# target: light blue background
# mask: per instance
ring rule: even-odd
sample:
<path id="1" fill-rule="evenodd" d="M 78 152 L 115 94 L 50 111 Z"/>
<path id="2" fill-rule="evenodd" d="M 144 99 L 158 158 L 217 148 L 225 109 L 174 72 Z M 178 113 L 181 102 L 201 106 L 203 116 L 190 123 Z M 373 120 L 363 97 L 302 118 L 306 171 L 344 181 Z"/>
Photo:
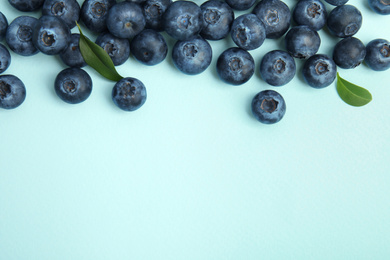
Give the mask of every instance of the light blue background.
<path id="1" fill-rule="evenodd" d="M 390 119 L 389 114 L 390 72 L 373 72 L 364 64 L 353 70 L 339 70 L 341 76 L 368 89 L 373 94 L 373 101 L 366 106 L 358 108 L 347 105 L 339 98 L 334 84 L 324 89 L 312 89 L 304 83 L 299 73 L 289 85 L 277 88 L 266 85 L 257 72 L 246 84 L 239 86 L 226 85 L 219 80 L 215 70 L 216 59 L 223 50 L 233 45 L 231 39 L 211 43 L 214 52 L 212 65 L 204 73 L 194 76 L 184 75 L 173 66 L 170 56 L 158 66 L 148 67 L 132 59 L 117 68 L 121 75 L 138 77 L 147 86 L 148 100 L 140 110 L 130 113 L 120 111 L 111 100 L 111 91 L 114 83 L 106 80 L 90 68 L 85 68 L 93 78 L 94 88 L 91 97 L 82 104 L 70 105 L 61 101 L 54 92 L 53 83 L 58 72 L 65 68 L 59 58 L 40 54 L 30 57 L 22 57 L 12 53 L 12 63 L 7 73 L 16 75 L 24 81 L 28 92 L 25 103 L 13 111 L 0 110 L 0 260 L 36 260 L 179 259 L 390 259 L 390 223 Z M 288 110 L 282 121 L 274 125 L 263 125 L 253 118 L 250 111 L 250 101 L 255 94 L 264 89 L 273 89 L 284 95 Z M 349 1 L 362 11 L 364 18 L 363 26 L 356 36 L 366 44 L 374 38 L 390 39 L 390 16 L 381 16 L 372 12 L 365 0 Z M 262 47 L 251 52 L 257 64 L 266 52 L 283 47 L 283 40 L 267 40 Z M 329 54 L 337 40 L 326 31 L 321 31 L 322 44 L 319 52 Z M 10 8 L 7 0 L 0 1 L 0 10 L 11 20 L 22 13 Z M 297 1 L 285 0 L 291 9 Z M 175 42 L 164 33 L 170 46 Z M 85 31 L 93 40 L 97 36 Z"/>

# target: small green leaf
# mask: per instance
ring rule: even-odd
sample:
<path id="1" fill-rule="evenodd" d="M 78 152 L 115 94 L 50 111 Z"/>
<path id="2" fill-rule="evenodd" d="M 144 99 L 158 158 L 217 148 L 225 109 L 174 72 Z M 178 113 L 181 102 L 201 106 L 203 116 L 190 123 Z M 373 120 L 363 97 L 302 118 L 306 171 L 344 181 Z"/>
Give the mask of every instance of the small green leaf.
<path id="1" fill-rule="evenodd" d="M 90 40 L 83 34 L 79 24 L 76 23 L 80 33 L 80 37 L 79 44 L 80 51 L 86 63 L 93 68 L 99 73 L 106 78 L 113 81 L 118 81 L 123 78 L 116 70 L 114 65 L 110 57 L 105 50 L 95 43 Z"/>
<path id="2" fill-rule="evenodd" d="M 360 107 L 358 106 L 363 106 L 367 104 L 372 100 L 372 96 L 370 92 L 367 90 L 361 87 L 347 81 L 339 76 L 339 73 L 337 73 L 337 91 L 341 99 L 345 102 L 350 105 Z"/>

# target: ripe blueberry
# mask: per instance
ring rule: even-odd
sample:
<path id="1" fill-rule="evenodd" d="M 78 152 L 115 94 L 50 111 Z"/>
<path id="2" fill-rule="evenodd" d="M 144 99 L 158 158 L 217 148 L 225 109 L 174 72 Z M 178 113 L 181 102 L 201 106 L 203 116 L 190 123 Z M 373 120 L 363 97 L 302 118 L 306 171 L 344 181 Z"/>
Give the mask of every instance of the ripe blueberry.
<path id="1" fill-rule="evenodd" d="M 281 95 L 277 92 L 272 90 L 264 90 L 255 95 L 252 100 L 251 107 L 252 113 L 255 118 L 262 123 L 269 124 L 273 124 L 278 122 L 284 117 L 286 110 L 286 106 L 285 101 Z"/>
<path id="2" fill-rule="evenodd" d="M 326 55 L 321 54 L 317 54 L 312 56 L 307 60 L 306 60 L 302 70 L 303 76 L 305 80 L 311 87 L 316 88 L 323 88 L 328 86 L 335 80 L 337 72 L 337 67 L 335 63 L 331 58 Z"/>
<path id="3" fill-rule="evenodd" d="M 26 90 L 25 86 L 21 80 L 17 77 L 13 75 L 0 75 L 0 108 L 8 109 L 12 109 L 17 107 L 23 103 L 26 97 Z"/>
<path id="4" fill-rule="evenodd" d="M 290 54 L 285 51 L 278 50 L 274 50 L 269 52 L 264 55 L 261 61 L 260 66 L 260 74 L 262 79 L 269 84 L 273 86 L 281 86 L 286 84 L 291 81 L 294 77 L 296 73 L 296 65 L 294 59 Z"/>
<path id="5" fill-rule="evenodd" d="M 318 32 L 306 25 L 302 25 L 291 28 L 285 36 L 285 45 L 287 50 L 293 57 L 301 59 L 306 59 L 315 54 L 316 54 L 319 49 L 321 41 Z"/>
<path id="6" fill-rule="evenodd" d="M 229 33 L 235 16 L 233 11 L 231 7 L 225 2 L 217 0 L 210 0 L 205 2 L 200 6 L 203 16 L 203 28 L 200 33 L 203 38 L 209 40 L 219 40 L 225 38 Z"/>
<path id="7" fill-rule="evenodd" d="M 59 55 L 64 64 L 70 67 L 83 67 L 87 65 L 80 51 L 79 44 L 80 34 L 76 33 L 75 33 L 71 35 L 71 39 L 69 44 L 67 48 L 61 53 Z"/>
<path id="8" fill-rule="evenodd" d="M 327 11 L 325 5 L 319 0 L 301 0 L 296 4 L 292 15 L 295 22 L 299 25 L 307 25 L 317 31 L 321 29 L 326 25 L 327 15 Z"/>
<path id="9" fill-rule="evenodd" d="M 361 13 L 355 6 L 349 5 L 341 5 L 333 9 L 329 14 L 327 20 L 327 26 L 330 32 L 334 35 L 338 37 L 343 38 L 349 37 L 354 35 L 358 32 L 361 27 L 363 18 Z"/>
<path id="10" fill-rule="evenodd" d="M 356 67 L 360 65 L 363 61 L 365 57 L 366 53 L 366 49 L 364 44 L 358 39 L 354 37 L 349 37 L 343 39 L 336 44 L 333 51 L 333 59 L 338 66 L 345 69 L 351 69 Z"/>
<path id="11" fill-rule="evenodd" d="M 390 14 L 390 1 L 388 0 L 368 0 L 369 5 L 373 11 L 374 10 L 377 13 L 382 15 L 386 15 Z"/>
<path id="12" fill-rule="evenodd" d="M 145 103 L 147 96 L 146 89 L 143 83 L 139 80 L 135 78 L 128 77 L 122 79 L 115 84 L 112 91 L 112 98 L 114 103 L 121 109 L 125 111 L 133 111 L 138 109 Z"/>
<path id="13" fill-rule="evenodd" d="M 388 70 L 390 67 L 390 42 L 384 39 L 376 39 L 371 41 L 367 44 L 366 49 L 365 63 L 372 69 L 376 71 L 381 71 Z"/>
<path id="14" fill-rule="evenodd" d="M 20 55 L 25 56 L 30 56 L 38 53 L 40 51 L 36 47 L 33 42 L 33 33 L 34 29 L 38 22 L 38 19 L 33 17 L 27 16 L 19 16 L 12 21 L 8 27 L 6 35 L 6 41 L 10 49 L 14 52 Z"/>
<path id="15" fill-rule="evenodd" d="M 85 0 L 81 7 L 80 14 L 80 18 L 88 29 L 94 32 L 100 33 L 107 30 L 106 20 L 108 12 L 111 8 L 116 2 L 116 0 Z"/>
<path id="16" fill-rule="evenodd" d="M 232 39 L 237 46 L 243 49 L 248 50 L 252 50 L 256 49 L 262 45 L 266 37 L 266 30 L 264 26 L 262 21 L 254 14 L 248 13 L 249 14 L 244 14 L 236 18 L 233 22 L 231 29 L 231 35 Z"/>
<path id="17" fill-rule="evenodd" d="M 11 5 L 18 10 L 24 12 L 28 12 L 35 11 L 42 7 L 42 4 L 43 6 L 45 0 L 8 0 Z"/>
<path id="18" fill-rule="evenodd" d="M 147 0 L 143 3 L 142 7 L 143 11 L 146 21 L 145 28 L 149 29 L 153 29 L 156 31 L 160 32 L 164 30 L 164 28 L 162 22 L 162 17 L 164 13 L 168 7 L 172 2 L 172 0 Z"/>
<path id="19" fill-rule="evenodd" d="M 50 15 L 55 16 L 61 19 L 68 25 L 70 29 L 76 26 L 76 21 L 79 21 L 80 11 L 80 6 L 76 0 L 60 0 L 62 1 L 54 0 L 45 0 L 45 1 L 42 8 L 42 15 Z"/>
<path id="20" fill-rule="evenodd" d="M 8 50 L 4 45 L 0 43 L 0 74 L 7 70 L 11 62 L 11 56 Z"/>
<path id="21" fill-rule="evenodd" d="M 130 44 L 128 39 L 119 38 L 115 36 L 108 32 L 103 32 L 105 33 L 100 34 L 96 40 L 96 43 L 106 51 L 112 60 L 115 66 L 121 65 L 122 64 L 129 58 L 130 54 Z"/>

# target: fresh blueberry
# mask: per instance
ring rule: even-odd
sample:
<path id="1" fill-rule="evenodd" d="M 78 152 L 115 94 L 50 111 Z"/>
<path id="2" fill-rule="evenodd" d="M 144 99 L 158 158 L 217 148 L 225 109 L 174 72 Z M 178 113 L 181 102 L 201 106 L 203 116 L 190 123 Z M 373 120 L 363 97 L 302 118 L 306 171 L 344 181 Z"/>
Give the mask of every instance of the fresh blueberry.
<path id="1" fill-rule="evenodd" d="M 66 68 L 59 73 L 56 78 L 54 84 L 54 88 L 56 93 L 60 99 L 67 103 L 72 104 L 77 104 L 82 102 L 86 100 L 90 95 L 92 91 L 92 80 L 88 73 L 82 69 L 78 68 Z"/>
<path id="2" fill-rule="evenodd" d="M 267 124 L 273 124 L 278 122 L 284 117 L 286 110 L 286 105 L 285 101 L 281 95 L 277 92 L 273 90 L 264 90 L 255 95 L 252 100 L 251 107 L 252 113 L 255 118 L 262 123 Z"/>
<path id="3" fill-rule="evenodd" d="M 7 70 L 11 62 L 11 56 L 8 50 L 4 45 L 0 43 L 0 74 Z"/>
<path id="4" fill-rule="evenodd" d="M 225 82 L 229 84 L 235 85 L 239 85 L 243 84 L 249 80 L 253 76 L 255 68 L 255 63 L 253 58 L 249 52 L 243 49 L 236 47 L 231 47 L 220 54 L 218 58 L 216 66 L 217 72 L 220 78 Z"/>
<path id="5" fill-rule="evenodd" d="M 252 12 L 262 21 L 266 29 L 266 37 L 272 39 L 279 38 L 287 32 L 290 26 L 291 14 L 290 10 L 286 4 L 282 1 L 278 0 L 262 0 L 254 7 Z"/>
<path id="6" fill-rule="evenodd" d="M 254 14 L 248 13 L 240 16 L 236 18 L 233 22 L 231 29 L 231 35 L 232 39 L 237 46 L 243 49 L 248 50 L 252 50 L 256 49 L 262 45 L 266 37 L 266 30 L 262 21 Z"/>
<path id="7" fill-rule="evenodd" d="M 119 38 L 130 39 L 132 38 L 144 29 L 146 22 L 142 9 L 139 4 L 134 3 L 130 2 L 121 2 L 116 4 L 109 10 L 107 18 L 107 27 L 110 33 Z"/>
<path id="8" fill-rule="evenodd" d="M 69 27 L 60 19 L 55 16 L 51 16 L 45 15 L 40 18 L 37 23 L 34 29 L 33 36 L 33 42 L 36 48 L 38 49 L 43 53 L 49 55 L 54 55 L 59 54 L 64 51 L 68 46 L 70 42 L 71 37 L 71 33 Z"/>
<path id="9" fill-rule="evenodd" d="M 80 18 L 83 22 L 86 27 L 90 30 L 97 33 L 100 33 L 108 29 L 107 28 L 106 21 L 108 12 L 111 8 L 113 6 L 116 4 L 116 0 L 85 0 L 81 7 L 80 14 Z"/>
<path id="10" fill-rule="evenodd" d="M 5 37 L 8 25 L 8 22 L 6 18 L 3 14 L 4 13 L 0 12 L 0 41 L 2 41 Z"/>
<path id="11" fill-rule="evenodd" d="M 316 54 L 319 49 L 321 42 L 318 32 L 314 30 L 310 27 L 306 25 L 299 25 L 301 26 L 292 27 L 288 32 L 285 37 L 285 43 L 287 51 L 294 57 L 301 59 L 306 59 L 315 54 Z"/>
<path id="12" fill-rule="evenodd" d="M 45 0 L 8 0 L 11 5 L 18 10 L 24 12 L 28 12 L 35 11 L 42 7 L 43 4 Z"/>
<path id="13" fill-rule="evenodd" d="M 260 74 L 262 79 L 269 84 L 273 86 L 282 86 L 286 84 L 291 81 L 294 77 L 296 73 L 296 66 L 294 58 L 286 51 L 279 50 L 275 50 L 269 52 L 264 55 L 261 61 L 260 66 Z"/>
<path id="14" fill-rule="evenodd" d="M 336 44 L 333 51 L 333 59 L 338 66 L 345 69 L 351 69 L 356 67 L 360 65 L 363 61 L 365 57 L 366 53 L 366 49 L 364 44 L 358 39 L 354 37 L 349 37 L 343 39 Z"/>
<path id="15" fill-rule="evenodd" d="M 337 67 L 335 63 L 329 56 L 322 54 L 317 54 L 312 56 L 307 60 L 306 60 L 302 70 L 303 76 L 305 80 L 311 87 L 316 88 L 323 88 L 328 86 L 335 80 L 337 72 Z"/>
<path id="16" fill-rule="evenodd" d="M 146 89 L 143 83 L 139 80 L 131 77 L 127 77 L 122 79 L 115 84 L 112 91 L 112 98 L 114 103 L 121 109 L 125 111 L 133 111 L 138 109 L 145 103 L 147 96 Z"/>
<path id="17" fill-rule="evenodd" d="M 96 44 L 103 48 L 108 54 L 112 60 L 115 66 L 121 65 L 122 64 L 129 58 L 130 54 L 130 44 L 128 39 L 119 38 L 115 36 L 108 32 L 103 32 L 105 33 L 100 34 L 96 40 Z"/>
<path id="18" fill-rule="evenodd" d="M 59 55 L 64 64 L 70 67 L 79 67 L 79 68 L 83 67 L 87 65 L 80 51 L 79 44 L 80 34 L 76 33 L 75 33 L 71 35 L 71 39 L 69 44 L 67 48 L 61 53 Z"/>
<path id="19" fill-rule="evenodd" d="M 38 53 L 39 51 L 35 46 L 33 42 L 33 33 L 34 29 L 38 22 L 38 19 L 33 17 L 27 16 L 19 16 L 12 21 L 8 27 L 6 35 L 6 40 L 7 44 L 12 51 L 20 55 L 25 56 L 31 56 Z"/>
<path id="20" fill-rule="evenodd" d="M 146 65 L 155 65 L 161 62 L 166 58 L 168 51 L 168 46 L 163 36 L 158 32 L 152 29 L 145 29 L 133 38 L 130 44 L 130 50 L 133 56 L 140 62 Z"/>
<path id="21" fill-rule="evenodd" d="M 144 15 L 146 20 L 146 23 L 145 28 L 150 29 L 152 29 L 159 32 L 163 31 L 164 29 L 162 22 L 162 17 L 164 13 L 168 7 L 172 2 L 172 0 L 146 0 L 142 6 Z"/>
<path id="22" fill-rule="evenodd" d="M 332 5 L 336 6 L 340 6 L 345 4 L 349 1 L 347 0 L 325 0 L 326 2 Z"/>
<path id="23" fill-rule="evenodd" d="M 361 27 L 362 23 L 362 15 L 360 11 L 354 6 L 350 5 L 341 5 L 343 6 L 338 6 L 331 11 L 328 16 L 327 21 L 327 26 L 330 32 L 334 35 L 338 37 L 343 38 L 349 37 L 354 35 L 358 32 Z"/>
<path id="24" fill-rule="evenodd" d="M 26 90 L 25 86 L 21 80 L 17 77 L 13 75 L 0 75 L 0 108 L 8 109 L 12 109 L 17 107 L 23 103 L 26 97 Z"/>
<path id="25" fill-rule="evenodd" d="M 239 11 L 242 11 L 250 9 L 252 7 L 256 1 L 257 0 L 225 0 L 228 5 L 232 8 Z"/>
<path id="26" fill-rule="evenodd" d="M 172 52 L 172 57 L 174 64 L 178 69 L 184 73 L 191 75 L 199 74 L 200 73 L 207 69 L 211 62 L 212 58 L 212 49 L 209 43 L 201 37 L 199 36 L 188 40 L 178 40 L 173 47 Z"/>
<path id="27" fill-rule="evenodd" d="M 374 11 L 377 13 L 382 15 L 386 15 L 390 14 L 390 1 L 388 0 L 368 0 L 369 5 L 373 11 Z"/>
<path id="28" fill-rule="evenodd" d="M 49 15 L 56 16 L 60 18 L 68 25 L 70 29 L 76 26 L 76 21 L 79 21 L 80 11 L 80 6 L 76 0 L 45 0 L 45 1 L 42 8 L 42 15 Z"/>
<path id="29" fill-rule="evenodd" d="M 180 40 L 186 40 L 191 38 L 199 34 L 203 27 L 203 17 L 202 12 L 199 6 L 195 3 L 191 1 L 186 1 L 180 0 L 172 3 L 167 9 L 163 15 L 162 21 L 164 28 L 168 35 L 175 39 Z"/>
<path id="30" fill-rule="evenodd" d="M 381 71 L 388 70 L 390 67 L 390 43 L 388 40 L 382 39 L 376 39 L 371 41 L 367 44 L 366 49 L 365 63 L 372 69 L 376 71 Z"/>
<path id="31" fill-rule="evenodd" d="M 209 40 L 219 40 L 225 38 L 229 33 L 235 16 L 233 11 L 231 7 L 225 2 L 218 0 L 210 0 L 205 2 L 200 6 L 203 16 L 203 28 L 200 33 L 203 38 Z"/>
<path id="32" fill-rule="evenodd" d="M 292 15 L 294 21 L 299 25 L 307 25 L 317 31 L 321 29 L 326 25 L 327 17 L 327 11 L 325 5 L 319 0 L 300 0 L 295 6 Z"/>

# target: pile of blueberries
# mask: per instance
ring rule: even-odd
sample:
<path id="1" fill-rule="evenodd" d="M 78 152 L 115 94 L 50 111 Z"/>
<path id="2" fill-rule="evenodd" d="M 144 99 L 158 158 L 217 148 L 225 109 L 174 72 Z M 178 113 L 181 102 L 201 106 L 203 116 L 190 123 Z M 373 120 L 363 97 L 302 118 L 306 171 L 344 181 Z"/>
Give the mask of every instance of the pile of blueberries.
<path id="1" fill-rule="evenodd" d="M 195 1 L 176 0 L 85 0 L 80 7 L 76 0 L 8 0 L 10 5 L 22 12 L 42 10 L 42 15 L 39 19 L 26 15 L 19 16 L 9 24 L 0 11 L 0 41 L 5 40 L 8 46 L 14 53 L 25 56 L 35 55 L 39 52 L 49 55 L 59 55 L 61 59 L 68 67 L 60 72 L 55 79 L 54 86 L 56 93 L 63 101 L 74 104 L 86 101 L 92 90 L 92 79 L 82 68 L 87 65 L 80 52 L 79 45 L 80 34 L 70 32 L 78 20 L 92 32 L 99 34 L 95 42 L 105 50 L 111 58 L 115 66 L 123 64 L 132 55 L 141 63 L 151 66 L 158 64 L 166 58 L 168 51 L 168 46 L 162 32 L 176 40 L 172 50 L 172 60 L 177 69 L 186 74 L 195 75 L 204 72 L 212 62 L 212 48 L 208 41 L 215 41 L 230 37 L 236 46 L 226 49 L 220 54 L 216 63 L 217 73 L 222 81 L 234 85 L 245 84 L 255 73 L 255 62 L 249 51 L 259 48 L 266 39 L 276 39 L 284 37 L 285 50 L 272 50 L 264 55 L 259 66 L 261 78 L 271 86 L 283 86 L 293 79 L 297 70 L 295 59 L 305 60 L 302 70 L 303 76 L 308 85 L 314 88 L 323 88 L 328 86 L 335 80 L 338 66 L 345 69 L 355 68 L 364 61 L 371 68 L 378 71 L 390 69 L 390 43 L 384 39 L 374 39 L 365 46 L 358 38 L 353 37 L 362 26 L 362 14 L 355 6 L 347 4 L 348 0 L 324 0 L 335 7 L 328 13 L 322 0 L 298 0 L 292 11 L 282 0 L 208 0 L 199 5 Z M 285 114 L 286 105 L 282 96 L 274 90 L 263 90 L 252 99 L 252 110 L 254 117 L 263 123 L 270 124 L 280 121 Z M 133 111 L 141 107 L 146 99 L 146 89 L 142 82 L 136 78 L 126 77 L 117 82 L 112 90 L 112 99 L 117 106 L 126 111 Z M 26 96 L 25 85 L 14 75 L 0 75 L 0 108 L 11 109 L 22 104 Z M 334 46 L 333 57 L 317 53 L 321 43 L 318 31 L 326 26 L 331 34 L 342 39 Z M 390 14 L 390 0 L 367 0 L 372 10 L 380 14 Z M 0 74 L 9 67 L 11 57 L 7 48 L 0 42 Z M 252 9 L 236 18 L 234 10 L 243 11 Z"/>

